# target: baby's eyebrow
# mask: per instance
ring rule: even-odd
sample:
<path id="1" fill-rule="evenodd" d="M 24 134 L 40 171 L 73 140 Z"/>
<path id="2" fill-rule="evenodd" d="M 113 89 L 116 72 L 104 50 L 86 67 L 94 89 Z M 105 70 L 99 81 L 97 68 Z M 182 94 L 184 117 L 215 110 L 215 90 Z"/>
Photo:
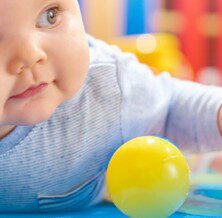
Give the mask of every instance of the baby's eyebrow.
<path id="1" fill-rule="evenodd" d="M 40 3 L 41 4 L 43 2 L 48 1 L 46 0 L 37 0 L 39 4 Z"/>
<path id="2" fill-rule="evenodd" d="M 44 2 L 50 1 L 48 0 L 35 0 L 36 4 L 39 5 L 40 5 Z"/>
<path id="3" fill-rule="evenodd" d="M 38 4 L 40 4 L 46 0 L 36 0 L 34 1 Z"/>
<path id="4" fill-rule="evenodd" d="M 44 3 L 45 4 L 50 3 L 54 3 L 52 2 L 56 3 L 60 2 L 61 3 L 66 0 L 34 0 L 37 7 L 39 7 Z"/>

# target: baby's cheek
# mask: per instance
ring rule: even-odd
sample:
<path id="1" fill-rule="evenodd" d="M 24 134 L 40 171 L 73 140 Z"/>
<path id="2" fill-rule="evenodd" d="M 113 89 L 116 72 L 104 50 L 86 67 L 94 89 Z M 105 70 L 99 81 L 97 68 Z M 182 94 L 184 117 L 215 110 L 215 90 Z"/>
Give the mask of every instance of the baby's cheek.
<path id="1" fill-rule="evenodd" d="M 1 101 L 0 103 L 0 125 L 3 125 L 3 120 L 4 122 L 3 117 L 3 109 Z"/>
<path id="2" fill-rule="evenodd" d="M 5 93 L 5 91 L 2 91 L 4 90 L 0 88 L 0 125 L 4 125 L 5 120 L 6 112 L 10 112 L 6 109 L 8 108 L 8 104 L 9 100 L 7 99 L 11 96 L 7 96 L 3 93 Z"/>
<path id="3" fill-rule="evenodd" d="M 9 100 L 5 101 L 7 100 L 2 101 L 1 97 L 0 99 L 0 125 L 8 125 L 8 121 L 11 120 L 11 116 L 10 115 L 11 111 L 9 107 Z"/>
<path id="4" fill-rule="evenodd" d="M 63 89 L 67 90 L 67 89 L 75 92 L 76 91 L 81 87 L 86 77 L 87 71 L 88 73 L 89 61 L 89 57 L 88 48 L 83 44 L 82 46 L 78 45 L 75 41 L 68 45 L 70 45 L 71 46 L 65 48 L 64 54 L 59 62 L 60 66 L 57 68 L 61 69 L 56 72 L 58 73 L 57 77 L 63 87 Z"/>

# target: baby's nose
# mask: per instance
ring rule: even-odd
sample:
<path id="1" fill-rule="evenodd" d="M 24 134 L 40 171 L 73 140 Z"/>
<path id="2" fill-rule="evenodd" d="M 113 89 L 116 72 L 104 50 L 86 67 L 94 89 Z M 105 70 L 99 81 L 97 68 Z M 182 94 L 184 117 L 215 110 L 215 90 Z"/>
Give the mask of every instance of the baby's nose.
<path id="1" fill-rule="evenodd" d="M 47 56 L 45 52 L 41 47 L 40 40 L 37 39 L 37 37 L 32 37 L 16 36 L 12 41 L 10 46 L 12 49 L 8 67 L 9 72 L 13 74 L 17 74 L 24 70 L 25 68 L 29 68 L 31 69 L 35 64 L 43 62 L 47 60 Z"/>

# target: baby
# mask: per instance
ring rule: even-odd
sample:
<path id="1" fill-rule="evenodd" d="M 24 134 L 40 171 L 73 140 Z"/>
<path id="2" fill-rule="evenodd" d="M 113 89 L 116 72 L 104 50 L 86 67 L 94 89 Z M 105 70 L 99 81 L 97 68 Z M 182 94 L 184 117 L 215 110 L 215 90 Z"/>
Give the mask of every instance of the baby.
<path id="1" fill-rule="evenodd" d="M 208 87 L 190 82 L 180 81 L 171 77 L 167 72 L 155 77 L 148 67 L 138 62 L 135 56 L 121 51 L 89 36 L 85 33 L 77 0 L 0 0 L 0 7 L 0 182 L 0 212 L 22 212 L 71 210 L 93 205 L 101 201 L 103 197 L 106 169 L 110 158 L 117 148 L 125 142 L 135 137 L 147 135 L 153 135 L 166 137 L 178 145 L 182 151 L 197 152 L 216 150 L 222 149 L 222 109 L 222 88 Z"/>

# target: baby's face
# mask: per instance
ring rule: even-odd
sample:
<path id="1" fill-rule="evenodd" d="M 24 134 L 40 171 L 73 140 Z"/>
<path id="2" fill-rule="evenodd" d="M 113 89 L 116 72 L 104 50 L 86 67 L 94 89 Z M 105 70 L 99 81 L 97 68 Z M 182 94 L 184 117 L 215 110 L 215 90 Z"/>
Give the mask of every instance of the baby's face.
<path id="1" fill-rule="evenodd" d="M 78 6 L 77 0 L 0 0 L 0 125 L 33 125 L 48 119 L 53 113 L 58 105 L 71 98 L 82 86 L 87 74 L 89 63 L 89 53 L 88 46 Z M 24 92 L 31 86 L 38 85 L 42 83 L 47 83 L 48 85 L 35 95 L 19 98 L 12 97 Z"/>

